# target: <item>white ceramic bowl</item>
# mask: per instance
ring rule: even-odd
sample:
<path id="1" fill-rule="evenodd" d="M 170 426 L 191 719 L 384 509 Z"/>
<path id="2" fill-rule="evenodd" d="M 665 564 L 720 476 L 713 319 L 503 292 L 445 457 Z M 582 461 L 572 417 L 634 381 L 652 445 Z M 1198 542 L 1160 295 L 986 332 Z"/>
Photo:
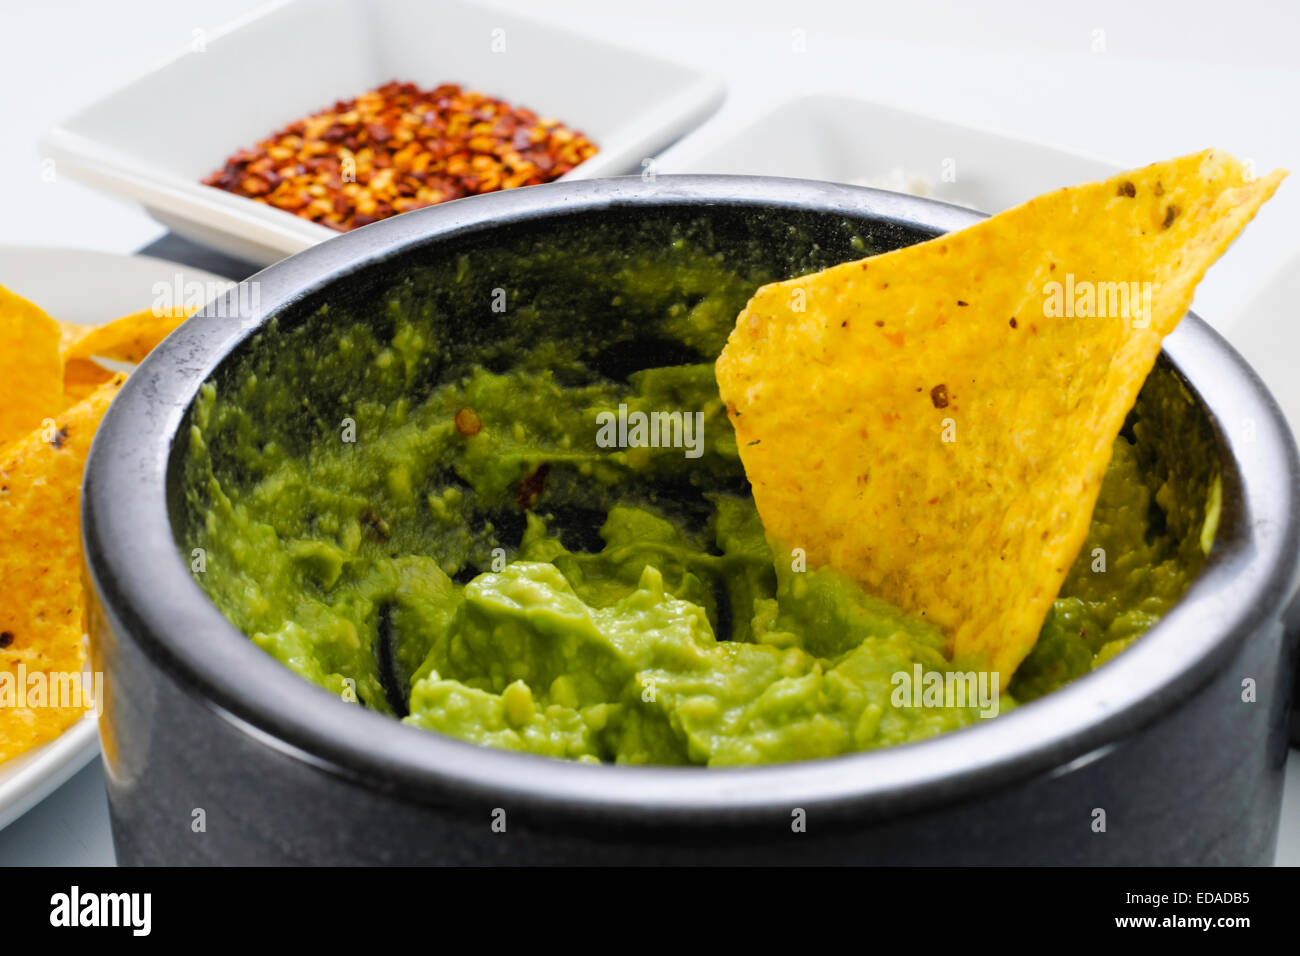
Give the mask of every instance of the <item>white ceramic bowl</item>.
<path id="1" fill-rule="evenodd" d="M 726 173 L 804 178 L 871 186 L 922 195 L 994 214 L 1054 188 L 1108 177 L 1122 168 L 1110 162 L 858 98 L 832 95 L 807 95 L 739 120 L 731 129 L 709 137 L 692 136 L 661 156 L 657 167 L 665 173 Z"/>
<path id="2" fill-rule="evenodd" d="M 338 233 L 279 209 L 200 184 L 237 149 L 251 146 L 292 121 L 395 79 L 430 86 L 453 81 L 558 119 L 594 139 L 601 151 L 563 178 L 584 179 L 632 172 L 715 110 L 724 95 L 723 81 L 696 69 L 463 0 L 279 0 L 209 35 L 196 31 L 189 49 L 45 133 L 41 147 L 58 171 L 142 203 L 153 217 L 183 236 L 257 263 L 268 264 Z"/>

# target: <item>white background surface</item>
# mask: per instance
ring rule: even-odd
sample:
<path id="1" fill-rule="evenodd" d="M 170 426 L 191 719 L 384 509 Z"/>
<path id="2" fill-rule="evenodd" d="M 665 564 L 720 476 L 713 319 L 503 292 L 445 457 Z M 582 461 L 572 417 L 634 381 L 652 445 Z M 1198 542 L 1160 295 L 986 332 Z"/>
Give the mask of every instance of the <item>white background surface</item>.
<path id="1" fill-rule="evenodd" d="M 1280 165 L 1300 172 L 1300 68 L 1293 46 L 1300 31 L 1300 4 L 1283 0 L 1045 3 L 1040 0 L 891 2 L 812 0 L 656 0 L 652 3 L 617 0 L 499 0 L 519 13 L 542 12 L 553 22 L 709 66 L 728 78 L 728 101 L 696 137 L 720 135 L 746 122 L 759 109 L 803 91 L 852 94 L 1134 165 L 1210 146 L 1225 148 L 1266 170 Z M 248 0 L 122 0 L 95 2 L 0 0 L 0 243 L 63 245 L 130 253 L 162 233 L 142 212 L 57 176 L 45 183 L 35 142 L 42 129 L 192 42 L 194 31 L 213 28 L 259 5 Z M 106 862 L 111 859 L 100 769 L 94 764 L 16 825 L 0 833 L 0 864 Z M 1293 223 L 1300 217 L 1300 180 L 1283 188 L 1197 293 L 1197 311 L 1231 336 L 1246 301 L 1300 249 Z M 1281 858 L 1300 863 L 1300 761 L 1292 760 Z M 168 117 L 158 117 L 158 137 L 169 136 Z M 795 52 L 795 30 L 803 30 L 805 52 Z M 311 56 L 309 39 L 289 56 Z M 617 84 L 617 77 L 591 77 L 592 82 Z"/>

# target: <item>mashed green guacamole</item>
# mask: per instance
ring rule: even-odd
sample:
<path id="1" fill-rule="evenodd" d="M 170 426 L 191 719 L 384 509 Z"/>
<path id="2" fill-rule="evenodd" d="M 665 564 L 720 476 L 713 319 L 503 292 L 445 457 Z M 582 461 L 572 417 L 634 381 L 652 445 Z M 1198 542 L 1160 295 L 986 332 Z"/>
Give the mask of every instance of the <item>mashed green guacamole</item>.
<path id="1" fill-rule="evenodd" d="M 571 248 L 524 237 L 513 250 L 473 250 L 445 263 L 416 265 L 346 301 L 308 302 L 296 324 L 271 327 L 200 392 L 182 468 L 186 518 L 178 534 L 197 581 L 236 625 L 272 656 L 323 688 L 416 726 L 487 745 L 558 757 L 632 763 L 738 765 L 829 756 L 929 737 L 1046 693 L 1120 651 L 1176 602 L 1205 557 L 1218 517 L 1211 434 L 1171 370 L 1153 373 L 1116 446 L 1087 540 L 1030 656 L 998 699 L 947 707 L 898 697 L 898 676 L 946 671 L 943 635 L 824 569 L 804 568 L 790 552 L 774 553 L 763 535 L 711 369 L 738 311 L 757 284 L 871 250 L 874 239 L 846 224 L 834 241 L 786 237 L 785 259 L 764 260 L 760 246 L 714 228 L 626 224 L 648 253 Z M 599 423 L 674 410 L 701 429 L 696 444 L 601 443 Z"/>

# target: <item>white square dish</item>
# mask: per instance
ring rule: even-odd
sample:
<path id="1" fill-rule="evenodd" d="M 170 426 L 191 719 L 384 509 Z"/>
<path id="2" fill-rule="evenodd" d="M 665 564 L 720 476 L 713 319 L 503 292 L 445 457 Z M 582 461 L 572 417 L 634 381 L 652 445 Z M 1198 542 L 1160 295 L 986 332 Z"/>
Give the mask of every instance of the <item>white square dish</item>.
<path id="1" fill-rule="evenodd" d="M 795 177 L 865 185 L 914 193 L 994 214 L 1057 187 L 1109 177 L 1122 167 L 1109 162 L 857 98 L 829 95 L 809 95 L 788 101 L 750 119 L 727 134 L 690 137 L 661 156 L 657 164 L 664 173 L 722 173 Z"/>
<path id="2" fill-rule="evenodd" d="M 190 49 L 47 131 L 40 144 L 59 172 L 142 203 L 153 217 L 181 235 L 263 265 L 337 235 L 333 230 L 273 207 L 200 183 L 238 149 L 251 146 L 292 121 L 395 79 L 429 87 L 451 81 L 555 118 L 589 136 L 601 150 L 562 178 L 592 178 L 632 172 L 714 111 L 725 95 L 722 80 L 698 70 L 464 0 L 280 0 L 207 36 L 198 32 Z"/>

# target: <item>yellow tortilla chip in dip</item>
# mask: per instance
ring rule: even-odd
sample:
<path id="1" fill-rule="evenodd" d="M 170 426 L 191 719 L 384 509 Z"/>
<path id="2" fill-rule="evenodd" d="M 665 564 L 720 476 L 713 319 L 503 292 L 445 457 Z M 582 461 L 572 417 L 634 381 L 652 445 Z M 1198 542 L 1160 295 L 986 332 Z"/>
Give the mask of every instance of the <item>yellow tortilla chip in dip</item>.
<path id="1" fill-rule="evenodd" d="M 937 624 L 949 635 L 954 661 L 1000 671 L 1004 687 L 1032 645 L 1086 534 L 1114 440 L 1167 335 L 1187 311 L 1197 282 L 1279 185 L 1283 171 L 1258 180 L 1226 153 L 1207 151 L 1042 196 L 969 228 L 924 243 L 759 289 L 740 316 L 716 369 L 763 525 L 776 545 L 804 549 L 809 564 L 832 566 L 879 596 Z"/>
<path id="2" fill-rule="evenodd" d="M 62 367 L 60 357 L 60 329 L 58 324 L 34 304 L 0 286 L 0 451 L 38 425 L 43 419 L 56 413 L 62 406 Z"/>
<path id="3" fill-rule="evenodd" d="M 79 700 L 70 690 L 84 666 L 83 596 L 81 579 L 80 490 L 86 455 L 99 422 L 126 376 L 118 374 L 89 396 L 7 448 L 0 459 L 0 637 L 0 762 L 55 737 L 81 716 L 90 701 L 79 686 Z"/>

